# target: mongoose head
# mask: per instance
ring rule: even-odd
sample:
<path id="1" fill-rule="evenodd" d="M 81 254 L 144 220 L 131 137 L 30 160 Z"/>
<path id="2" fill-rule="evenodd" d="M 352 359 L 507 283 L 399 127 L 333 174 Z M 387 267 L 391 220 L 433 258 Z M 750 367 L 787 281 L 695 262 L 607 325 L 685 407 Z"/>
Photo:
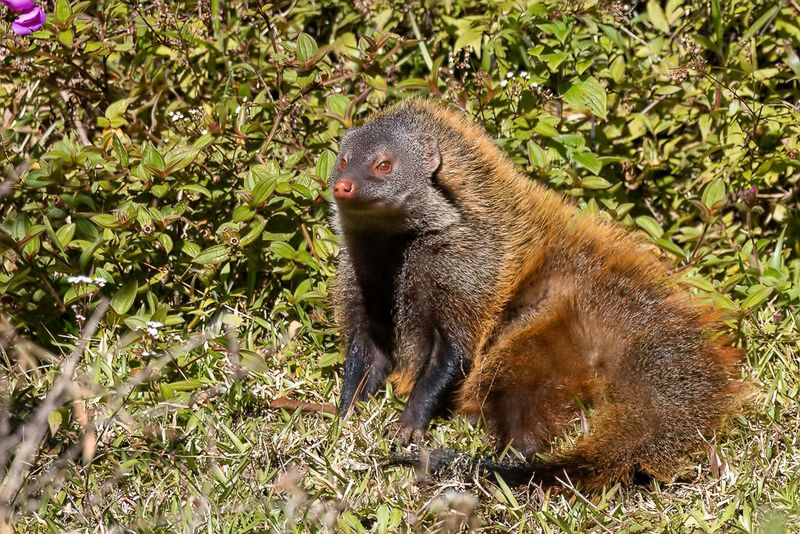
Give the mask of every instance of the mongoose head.
<path id="1" fill-rule="evenodd" d="M 344 228 L 377 231 L 395 231 L 400 232 L 415 228 L 424 219 L 431 205 L 431 194 L 436 194 L 431 180 L 441 165 L 441 157 L 436 139 L 422 130 L 411 117 L 399 114 L 381 117 L 349 132 L 344 138 L 330 180 L 334 201 L 334 211 L 339 222 Z"/>

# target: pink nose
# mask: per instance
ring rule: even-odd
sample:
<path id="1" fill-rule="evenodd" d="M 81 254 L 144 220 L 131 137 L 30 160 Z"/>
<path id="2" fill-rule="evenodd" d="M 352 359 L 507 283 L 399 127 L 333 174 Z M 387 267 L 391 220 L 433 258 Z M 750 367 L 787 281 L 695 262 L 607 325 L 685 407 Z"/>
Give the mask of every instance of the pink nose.
<path id="1" fill-rule="evenodd" d="M 335 199 L 340 200 L 352 200 L 356 195 L 356 184 L 344 178 L 337 180 L 334 184 L 333 191 Z"/>

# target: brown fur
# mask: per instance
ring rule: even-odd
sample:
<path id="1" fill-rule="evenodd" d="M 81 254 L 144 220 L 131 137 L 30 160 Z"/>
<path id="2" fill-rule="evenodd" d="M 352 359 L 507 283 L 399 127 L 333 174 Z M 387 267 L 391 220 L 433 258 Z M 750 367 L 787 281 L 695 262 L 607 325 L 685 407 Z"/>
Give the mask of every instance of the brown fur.
<path id="1" fill-rule="evenodd" d="M 459 320 L 458 335 L 466 341 L 470 366 L 457 394 L 460 412 L 481 418 L 502 447 L 509 442 L 531 460 L 533 478 L 551 482 L 560 477 L 576 478 L 588 489 L 630 479 L 639 471 L 659 479 L 669 479 L 690 452 L 698 450 L 724 417 L 733 410 L 745 387 L 736 379 L 740 352 L 714 339 L 717 326 L 714 312 L 697 306 L 673 278 L 651 248 L 620 227 L 578 211 L 557 194 L 523 176 L 482 129 L 461 114 L 428 101 L 412 100 L 369 119 L 390 124 L 394 117 L 412 116 L 423 133 L 435 138 L 442 158 L 436 178 L 451 195 L 465 232 L 462 244 L 457 233 L 446 235 L 465 263 L 444 257 L 436 268 L 453 275 L 455 282 L 449 286 L 445 277 L 437 303 Z M 400 288 L 397 355 L 390 378 L 401 395 L 411 392 L 427 358 L 405 327 L 414 323 L 415 294 L 409 284 Z M 574 448 L 556 454 L 546 462 L 535 460 L 578 414 L 581 406 L 593 407 L 589 434 L 579 439 Z M 472 280 L 482 264 L 493 272 L 492 278 Z M 404 271 L 412 280 L 416 265 L 404 265 Z M 346 295 L 338 303 L 345 311 L 350 301 Z M 478 231 L 482 244 L 469 240 Z"/>

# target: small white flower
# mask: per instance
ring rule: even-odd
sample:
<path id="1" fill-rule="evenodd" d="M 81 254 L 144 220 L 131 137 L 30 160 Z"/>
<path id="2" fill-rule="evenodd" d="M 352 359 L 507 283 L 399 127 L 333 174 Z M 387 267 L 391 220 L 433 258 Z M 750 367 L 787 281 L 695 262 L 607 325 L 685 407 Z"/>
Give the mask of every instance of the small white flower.
<path id="1" fill-rule="evenodd" d="M 89 284 L 93 282 L 92 278 L 82 275 L 72 276 L 68 277 L 67 282 L 73 285 L 82 284 Z"/>
<path id="2" fill-rule="evenodd" d="M 539 86 L 538 82 L 532 82 L 531 85 L 533 87 L 537 87 Z"/>
<path id="3" fill-rule="evenodd" d="M 94 284 L 101 288 L 105 286 L 107 282 L 106 281 L 105 279 L 99 277 L 95 277 L 97 278 L 94 278 Z"/>
<path id="4" fill-rule="evenodd" d="M 523 78 L 529 78 L 529 73 L 526 71 L 521 71 L 519 75 Z"/>
<path id="5" fill-rule="evenodd" d="M 239 106 L 238 104 L 235 110 L 235 114 L 238 114 L 240 112 L 241 108 L 240 104 Z"/>
<path id="6" fill-rule="evenodd" d="M 513 71 L 509 71 L 508 73 L 507 71 L 506 77 L 507 79 L 511 79 L 514 75 L 514 73 Z"/>
<path id="7" fill-rule="evenodd" d="M 501 81 L 500 84 L 501 87 L 506 87 L 508 83 L 509 82 L 505 79 Z"/>
<path id="8" fill-rule="evenodd" d="M 201 135 L 204 135 L 208 133 L 208 130 L 205 128 L 204 128 L 200 130 Z"/>
<path id="9" fill-rule="evenodd" d="M 155 321 L 147 321 L 146 326 L 147 333 L 152 337 L 158 337 L 158 330 L 165 325 L 163 323 Z"/>

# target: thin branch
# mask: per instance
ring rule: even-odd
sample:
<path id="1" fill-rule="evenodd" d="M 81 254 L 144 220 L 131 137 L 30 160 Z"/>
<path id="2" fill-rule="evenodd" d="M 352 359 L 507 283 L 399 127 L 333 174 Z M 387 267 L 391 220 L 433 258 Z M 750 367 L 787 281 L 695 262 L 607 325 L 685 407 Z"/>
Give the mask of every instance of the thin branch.
<path id="1" fill-rule="evenodd" d="M 0 516 L 9 511 L 22 484 L 26 475 L 31 467 L 34 456 L 49 427 L 48 422 L 49 415 L 63 405 L 67 394 L 74 382 L 73 377 L 75 371 L 89 342 L 96 332 L 101 320 L 109 306 L 109 301 L 104 298 L 100 302 L 87 323 L 78 344 L 62 365 L 61 372 L 44 401 L 39 405 L 28 423 L 21 425 L 11 440 L 19 443 L 19 447 L 0 487 Z M 0 446 L 6 447 L 10 444 L 5 443 Z"/>

